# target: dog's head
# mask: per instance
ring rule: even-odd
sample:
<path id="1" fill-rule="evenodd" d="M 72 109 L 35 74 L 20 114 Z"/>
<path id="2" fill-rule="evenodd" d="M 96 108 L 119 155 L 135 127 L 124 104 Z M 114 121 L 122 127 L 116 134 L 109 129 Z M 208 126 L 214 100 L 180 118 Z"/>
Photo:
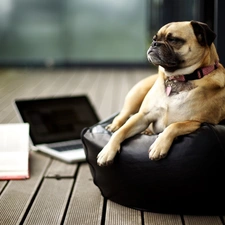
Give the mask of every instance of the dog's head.
<path id="1" fill-rule="evenodd" d="M 195 21 L 188 22 L 175 22 L 167 24 L 161 28 L 153 38 L 153 42 L 147 52 L 147 56 L 148 60 L 154 64 L 162 67 L 169 73 L 174 73 L 175 71 L 191 73 L 200 66 L 202 66 L 204 58 L 211 57 L 207 55 L 209 55 L 210 47 L 216 36 L 216 34 L 209 28 L 207 24 Z"/>

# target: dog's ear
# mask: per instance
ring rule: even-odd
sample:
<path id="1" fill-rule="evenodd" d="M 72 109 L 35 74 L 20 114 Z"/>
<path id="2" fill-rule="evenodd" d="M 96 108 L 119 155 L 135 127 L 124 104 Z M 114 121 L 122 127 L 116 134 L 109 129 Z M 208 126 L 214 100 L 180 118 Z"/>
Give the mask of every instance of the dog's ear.
<path id="1" fill-rule="evenodd" d="M 191 23 L 192 26 L 197 39 L 199 43 L 203 46 L 207 45 L 210 46 L 216 37 L 216 34 L 209 28 L 207 24 L 201 22 L 195 21 L 192 20 Z"/>

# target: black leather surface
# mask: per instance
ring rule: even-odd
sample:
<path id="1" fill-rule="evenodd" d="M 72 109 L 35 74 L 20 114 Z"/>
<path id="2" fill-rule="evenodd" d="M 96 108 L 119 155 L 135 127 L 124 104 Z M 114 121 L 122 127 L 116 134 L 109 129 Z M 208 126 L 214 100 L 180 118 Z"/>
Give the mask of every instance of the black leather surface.
<path id="1" fill-rule="evenodd" d="M 111 133 L 103 129 L 112 119 L 112 118 L 102 124 L 98 124 L 90 128 L 86 128 L 81 134 L 88 163 L 95 183 L 99 188 L 103 196 L 110 200 L 125 206 L 142 210 L 161 213 L 189 214 L 206 215 L 225 215 L 225 208 L 223 205 L 225 201 L 225 186 L 224 182 L 225 174 L 225 125 L 215 125 L 203 124 L 201 128 L 191 134 L 179 137 L 174 142 L 166 158 L 158 161 L 151 161 L 148 157 L 148 149 L 157 136 L 137 135 L 129 139 L 125 140 L 122 144 L 121 152 L 117 154 L 113 164 L 107 167 L 98 167 L 96 156 L 109 140 Z"/>

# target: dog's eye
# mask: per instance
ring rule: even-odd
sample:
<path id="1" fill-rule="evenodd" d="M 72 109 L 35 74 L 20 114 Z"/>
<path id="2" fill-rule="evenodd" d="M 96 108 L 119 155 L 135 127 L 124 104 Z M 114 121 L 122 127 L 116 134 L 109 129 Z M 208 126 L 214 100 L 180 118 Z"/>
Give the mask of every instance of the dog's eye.
<path id="1" fill-rule="evenodd" d="M 170 37 L 166 39 L 168 40 L 166 41 L 170 42 L 175 43 L 179 42 L 179 39 L 178 38 L 174 38 Z"/>
<path id="2" fill-rule="evenodd" d="M 183 39 L 172 37 L 168 37 L 167 40 L 169 42 L 172 44 L 179 44 L 177 43 L 181 44 L 185 42 Z"/>

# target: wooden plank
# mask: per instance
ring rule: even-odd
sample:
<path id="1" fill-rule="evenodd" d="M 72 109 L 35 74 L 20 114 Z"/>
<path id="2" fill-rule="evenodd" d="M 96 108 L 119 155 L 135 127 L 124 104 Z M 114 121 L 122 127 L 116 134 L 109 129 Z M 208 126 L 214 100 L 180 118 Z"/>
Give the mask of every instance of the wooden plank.
<path id="1" fill-rule="evenodd" d="M 15 121 L 16 114 L 13 108 L 10 108 L 10 111 L 3 116 L 1 118 L 0 123 L 8 123 L 8 122 L 13 120 L 14 119 Z"/>
<path id="2" fill-rule="evenodd" d="M 62 86 L 58 88 L 57 93 L 55 93 L 55 96 L 64 95 L 73 95 L 75 90 L 77 89 L 77 87 L 82 79 L 83 79 L 82 75 L 79 71 L 73 70 L 65 70 L 67 71 L 63 71 L 61 76 L 58 82 L 58 83 Z"/>
<path id="3" fill-rule="evenodd" d="M 24 224 L 55 224 L 53 225 L 61 224 L 69 196 L 73 182 L 73 179 L 45 179 L 31 208 L 28 215 L 25 220 Z"/>
<path id="4" fill-rule="evenodd" d="M 17 98 L 23 96 L 25 97 L 29 95 L 37 84 L 39 83 L 41 79 L 36 79 L 39 77 L 31 76 L 25 72 L 18 70 L 18 72 L 14 74 L 11 74 L 11 78 L 15 78 L 9 82 L 7 86 L 1 89 L 2 93 L 0 94 L 4 94 L 4 98 L 1 98 L 0 102 L 2 108 L 4 105 L 4 109 L 7 105 L 12 105 L 10 104 L 13 99 L 13 98 Z M 2 84 L 3 86 L 5 85 L 1 83 L 0 85 L 2 88 Z"/>
<path id="5" fill-rule="evenodd" d="M 20 70 L 18 70 L 18 72 L 14 74 L 9 75 L 14 78 L 4 91 L 4 96 L 0 101 L 0 122 L 3 123 L 7 123 L 12 121 L 14 122 L 18 122 L 14 107 L 13 108 L 13 103 L 16 98 L 27 98 L 31 97 L 36 86 L 38 86 L 41 82 L 43 80 L 35 76 L 31 76 L 25 72 Z M 1 83 L 0 86 L 2 85 Z"/>
<path id="6" fill-rule="evenodd" d="M 220 218 L 218 217 L 220 216 L 184 216 L 185 225 L 223 225 L 223 224 Z"/>
<path id="7" fill-rule="evenodd" d="M 144 212 L 144 224 L 147 225 L 153 225 L 157 224 L 164 225 L 182 225 L 182 220 L 180 216 L 178 215 L 166 214 L 162 214 L 154 213 Z"/>
<path id="8" fill-rule="evenodd" d="M 90 86 L 86 86 L 87 94 L 92 101 L 96 101 L 97 104 L 99 101 L 100 100 L 98 95 L 97 95 L 101 89 L 103 91 L 102 83 L 101 83 L 103 75 L 103 71 L 99 70 L 97 70 L 93 73 L 90 73 L 90 71 L 88 77 L 90 78 L 88 79 L 92 81 L 92 83 L 88 85 Z"/>
<path id="9" fill-rule="evenodd" d="M 10 79 L 10 75 L 11 71 L 8 69 L 0 69 L 0 99 L 5 96 L 3 95 L 7 92 L 9 92 L 5 90 L 7 90 L 7 85 L 12 82 L 12 79 Z"/>
<path id="10" fill-rule="evenodd" d="M 52 85 L 48 85 L 50 86 L 44 90 L 41 94 L 41 96 L 47 96 L 45 95 L 52 96 L 71 95 L 78 94 L 78 95 L 86 93 L 88 89 L 80 87 L 81 84 L 86 81 L 89 85 L 89 80 L 91 79 L 87 79 L 87 75 L 86 70 L 82 71 L 78 71 L 74 70 L 72 73 L 70 70 L 69 74 L 67 71 L 59 70 L 54 71 L 56 72 L 57 76 L 52 77 Z"/>
<path id="11" fill-rule="evenodd" d="M 115 96 L 116 94 L 116 97 L 119 92 L 120 85 L 116 90 L 115 87 L 113 85 L 114 78 L 114 74 L 112 72 L 107 75 L 108 79 L 108 81 L 107 86 L 103 87 L 106 88 L 102 90 L 102 97 L 101 110 L 102 118 L 105 118 L 109 116 L 113 113 L 112 109 L 113 105 L 113 103 L 115 100 Z"/>
<path id="12" fill-rule="evenodd" d="M 18 117 L 19 116 L 15 115 L 8 121 L 5 122 L 8 123 L 20 123 L 21 122 Z"/>
<path id="13" fill-rule="evenodd" d="M 89 73 L 89 70 L 80 70 L 79 73 L 76 74 L 77 75 L 79 74 L 80 80 L 79 78 L 79 82 L 75 82 L 75 87 L 72 93 L 74 95 L 80 95 L 87 94 L 89 89 L 90 89 L 94 81 L 95 76 L 90 76 L 93 75 Z"/>
<path id="14" fill-rule="evenodd" d="M 98 76 L 98 77 L 96 80 L 96 90 L 94 90 L 91 94 L 92 97 L 91 98 L 95 107 L 96 111 L 100 118 L 100 119 L 104 119 L 105 118 L 105 114 L 103 109 L 102 107 L 102 103 L 104 100 L 105 96 L 108 96 L 108 100 L 106 107 L 108 107 L 108 103 L 112 102 L 111 101 L 111 99 L 108 95 L 109 92 L 107 91 L 110 91 L 105 88 L 108 86 L 109 80 L 110 79 L 107 72 L 107 75 L 105 71 L 99 71 Z M 90 79 L 93 79 L 95 77 L 90 77 Z"/>
<path id="15" fill-rule="evenodd" d="M 37 93 L 35 94 L 35 98 L 40 98 L 48 96 L 49 97 L 53 97 L 57 91 L 57 82 L 60 76 L 60 74 L 58 73 L 54 73 L 47 71 L 42 76 L 43 78 L 41 86 Z"/>
<path id="16" fill-rule="evenodd" d="M 54 80 L 54 84 L 49 86 L 48 91 L 49 94 L 48 95 L 58 96 L 63 95 L 68 95 L 73 92 L 71 91 L 73 90 L 70 85 L 72 80 L 73 74 L 66 73 L 65 71 L 61 70 L 56 70 L 57 74 L 58 72 L 58 76 L 57 78 L 53 78 Z M 77 78 L 78 80 L 78 77 Z"/>
<path id="17" fill-rule="evenodd" d="M 0 181 L 0 195 L 1 193 L 5 187 L 7 183 L 7 181 Z"/>
<path id="18" fill-rule="evenodd" d="M 24 73 L 24 79 L 22 73 L 21 75 L 21 80 L 22 78 L 25 85 L 25 88 L 24 93 L 27 95 L 20 95 L 16 98 L 35 98 L 38 96 L 50 86 L 52 85 L 52 83 L 51 81 L 55 80 L 55 79 L 57 76 L 58 75 L 54 76 L 54 71 L 44 70 L 30 70 L 27 76 L 26 74 L 26 77 Z"/>
<path id="19" fill-rule="evenodd" d="M 125 97 L 128 92 L 131 88 L 131 87 L 127 81 L 127 74 L 126 71 L 122 71 L 114 74 L 113 87 L 114 91 L 113 89 L 112 103 L 112 107 L 111 114 L 117 112 L 121 111 L 122 107 L 123 106 Z M 129 78 L 128 79 L 132 79 L 132 75 L 129 74 Z"/>
<path id="20" fill-rule="evenodd" d="M 45 177 L 57 178 L 74 177 L 77 168 L 77 164 L 68 164 L 58 160 L 53 160 L 45 175 Z"/>
<path id="21" fill-rule="evenodd" d="M 137 210 L 132 209 L 115 203 L 111 201 L 107 201 L 107 208 L 105 221 L 105 225 L 110 225 L 114 224 L 119 225 L 132 225 L 130 224 L 138 225 L 142 225 L 141 212 Z"/>
<path id="22" fill-rule="evenodd" d="M 10 181 L 7 186 L 2 193 L 0 197 L 0 223 L 2 224 L 13 225 L 20 224 L 29 205 L 32 200 L 34 195 L 37 190 L 40 183 L 43 175 L 50 161 L 50 159 L 40 154 L 32 152 L 30 159 L 30 178 L 26 180 Z"/>
<path id="23" fill-rule="evenodd" d="M 116 73 L 116 70 L 114 76 L 114 84 L 113 82 L 114 88 L 114 93 L 112 101 L 113 102 L 112 109 L 112 113 L 117 112 L 118 112 L 122 109 L 124 102 L 125 98 L 127 94 L 136 83 L 150 75 L 155 73 L 155 71 L 153 70 L 148 70 L 147 69 L 148 73 L 144 70 L 144 72 L 141 70 L 128 71 L 124 70 L 126 71 L 121 71 Z"/>
<path id="24" fill-rule="evenodd" d="M 92 177 L 90 173 L 88 165 L 85 163 L 80 166 L 75 186 L 69 206 L 65 220 L 64 224 L 69 225 L 79 224 L 86 225 L 100 225 L 101 223 L 101 219 L 103 207 L 103 198 L 101 195 L 99 190 L 93 183 Z"/>

